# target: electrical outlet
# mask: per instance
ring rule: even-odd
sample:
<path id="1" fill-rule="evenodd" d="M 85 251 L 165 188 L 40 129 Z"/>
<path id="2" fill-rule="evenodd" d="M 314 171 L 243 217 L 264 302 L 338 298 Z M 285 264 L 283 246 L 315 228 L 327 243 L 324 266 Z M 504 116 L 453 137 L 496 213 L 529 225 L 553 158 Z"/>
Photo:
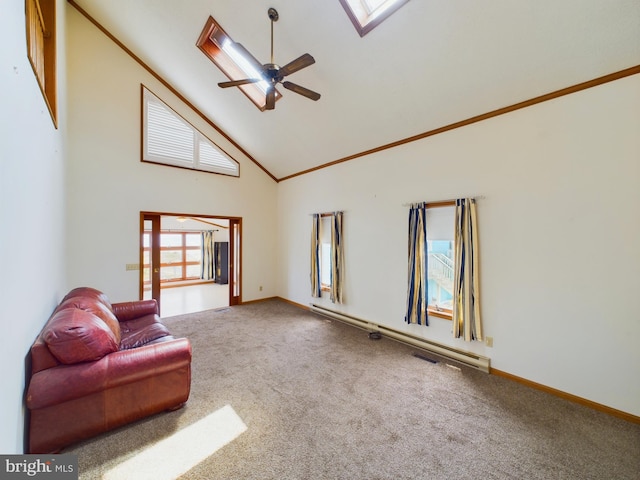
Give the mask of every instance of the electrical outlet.
<path id="1" fill-rule="evenodd" d="M 139 264 L 135 263 L 136 264 L 126 264 L 126 271 L 139 270 Z"/>
<path id="2" fill-rule="evenodd" d="M 263 290 L 263 286 L 259 286 L 259 291 L 262 291 Z"/>
<path id="3" fill-rule="evenodd" d="M 487 336 L 486 338 L 485 336 L 485 343 L 487 347 L 493 347 L 493 337 L 491 337 Z"/>

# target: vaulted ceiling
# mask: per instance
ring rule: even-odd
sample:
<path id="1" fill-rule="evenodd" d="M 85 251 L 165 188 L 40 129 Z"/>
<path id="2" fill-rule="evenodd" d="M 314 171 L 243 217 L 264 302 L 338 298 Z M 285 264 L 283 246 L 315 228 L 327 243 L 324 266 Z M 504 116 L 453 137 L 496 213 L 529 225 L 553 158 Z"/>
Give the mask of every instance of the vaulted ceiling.
<path id="1" fill-rule="evenodd" d="M 382 146 L 619 71 L 640 65 L 640 1 L 628 0 L 411 0 L 363 38 L 359 36 L 338 0 L 72 0 L 77 5 L 219 127 L 278 180 Z M 284 89 L 274 111 L 260 112 L 237 88 L 221 89 L 216 84 L 228 79 L 195 45 L 207 18 L 212 15 L 234 40 L 241 43 L 262 63 L 270 62 L 270 23 L 267 13 L 269 7 L 277 8 L 280 18 L 274 25 L 275 63 L 283 65 L 304 53 L 310 53 L 317 63 L 291 75 L 290 80 L 323 95 L 317 103 Z"/>

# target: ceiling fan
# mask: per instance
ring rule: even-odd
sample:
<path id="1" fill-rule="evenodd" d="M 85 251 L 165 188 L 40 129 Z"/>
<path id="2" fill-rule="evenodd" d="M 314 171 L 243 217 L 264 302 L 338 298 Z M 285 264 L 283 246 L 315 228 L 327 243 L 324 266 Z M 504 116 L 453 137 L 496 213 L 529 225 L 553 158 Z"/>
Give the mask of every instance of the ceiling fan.
<path id="1" fill-rule="evenodd" d="M 229 81 L 218 83 L 218 86 L 222 88 L 234 87 L 264 81 L 270 82 L 266 94 L 266 99 L 265 110 L 272 110 L 275 108 L 276 96 L 276 86 L 279 82 L 285 88 L 308 98 L 312 100 L 317 101 L 321 96 L 320 94 L 301 86 L 291 82 L 282 80 L 287 76 L 313 64 L 315 60 L 310 54 L 306 53 L 285 65 L 281 67 L 274 63 L 273 44 L 273 23 L 279 19 L 279 13 L 273 8 L 268 8 L 268 15 L 271 22 L 271 63 L 267 63 L 262 66 L 260 78 L 251 78 Z M 246 58 L 251 58 L 251 56 L 241 44 L 235 42 L 235 47 L 242 51 Z"/>

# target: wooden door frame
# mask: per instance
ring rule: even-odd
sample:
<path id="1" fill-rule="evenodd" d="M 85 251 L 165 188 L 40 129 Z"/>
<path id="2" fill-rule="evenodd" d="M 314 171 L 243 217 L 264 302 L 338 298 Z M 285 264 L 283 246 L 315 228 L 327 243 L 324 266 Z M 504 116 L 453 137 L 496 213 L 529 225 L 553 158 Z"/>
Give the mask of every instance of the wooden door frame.
<path id="1" fill-rule="evenodd" d="M 159 245 L 160 237 L 161 215 L 147 212 L 141 212 L 140 221 L 140 249 L 139 253 L 140 257 L 139 282 L 139 297 L 142 301 L 144 293 L 144 235 L 145 229 L 144 227 L 145 221 L 151 221 L 152 225 L 152 233 L 151 244 L 152 248 L 150 256 L 151 268 L 150 272 L 152 296 L 158 303 L 158 310 L 161 307 L 160 302 L 160 249 L 152 246 Z M 155 264 L 159 266 L 154 268 Z"/>
<path id="2" fill-rule="evenodd" d="M 227 220 L 229 223 L 230 233 L 229 240 L 230 244 L 229 257 L 229 280 L 228 287 L 229 291 L 228 300 L 229 305 L 237 305 L 242 303 L 242 251 L 243 247 L 242 232 L 242 217 L 238 217 L 219 215 L 167 212 L 162 212 L 140 211 L 140 229 L 139 244 L 140 262 L 139 285 L 139 298 L 142 299 L 144 294 L 144 280 L 143 276 L 144 254 L 144 224 L 145 220 L 153 220 L 154 216 L 159 219 L 163 217 L 189 217 L 216 220 Z M 232 225 L 236 225 L 238 230 L 239 251 L 236 254 L 235 236 L 231 235 L 232 230 Z M 159 249 L 157 251 L 157 263 L 160 264 Z M 153 294 L 153 271 L 152 274 L 152 296 Z M 236 257 L 240 265 L 236 265 Z M 159 246 L 159 231 L 157 242 Z M 158 287 L 159 285 L 159 271 L 158 273 Z M 152 258 L 152 264 L 156 262 Z M 237 291 L 238 295 L 233 294 Z"/>
<path id="3" fill-rule="evenodd" d="M 242 267 L 241 254 L 243 242 L 242 241 L 242 218 L 229 218 L 229 275 L 230 279 L 229 298 L 229 306 L 237 305 L 241 303 L 241 295 L 242 275 L 241 269 Z M 236 262 L 237 257 L 240 265 L 240 269 L 237 269 Z M 239 252 L 236 252 L 237 244 L 239 244 Z M 233 295 L 237 289 L 238 295 Z M 237 230 L 238 239 L 236 239 L 236 232 Z"/>

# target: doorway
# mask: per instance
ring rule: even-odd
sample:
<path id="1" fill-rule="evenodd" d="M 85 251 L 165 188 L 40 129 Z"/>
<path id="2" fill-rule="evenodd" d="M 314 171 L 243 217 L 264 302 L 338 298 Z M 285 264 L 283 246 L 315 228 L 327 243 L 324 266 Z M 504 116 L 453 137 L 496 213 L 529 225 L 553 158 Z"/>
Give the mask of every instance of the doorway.
<path id="1" fill-rule="evenodd" d="M 154 298 L 158 303 L 161 315 L 166 317 L 241 304 L 241 218 L 205 215 L 147 212 L 140 212 L 140 299 Z"/>

